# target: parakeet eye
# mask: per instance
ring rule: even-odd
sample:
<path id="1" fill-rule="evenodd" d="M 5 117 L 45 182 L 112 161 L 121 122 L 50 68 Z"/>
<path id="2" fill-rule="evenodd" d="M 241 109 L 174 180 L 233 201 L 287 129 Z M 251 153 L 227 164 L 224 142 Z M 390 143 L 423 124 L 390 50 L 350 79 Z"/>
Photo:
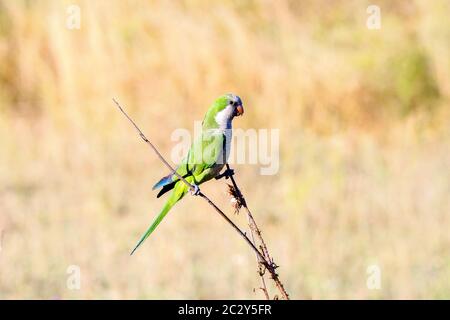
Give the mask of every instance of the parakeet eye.
<path id="1" fill-rule="evenodd" d="M 235 106 L 236 102 L 235 101 L 231 101 L 231 105 L 234 106 Z"/>

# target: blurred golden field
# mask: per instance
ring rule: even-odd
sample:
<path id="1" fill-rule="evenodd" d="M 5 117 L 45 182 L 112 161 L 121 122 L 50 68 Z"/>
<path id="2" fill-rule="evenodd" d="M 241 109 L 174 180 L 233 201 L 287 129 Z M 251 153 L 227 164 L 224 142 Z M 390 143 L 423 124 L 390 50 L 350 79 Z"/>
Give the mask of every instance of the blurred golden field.
<path id="1" fill-rule="evenodd" d="M 280 172 L 274 176 L 261 176 L 256 165 L 236 165 L 236 177 L 265 236 L 288 292 L 296 299 L 367 298 L 450 298 L 450 4 L 449 0 L 376 1 L 381 8 L 382 28 L 370 31 L 366 26 L 368 1 L 95 1 L 0 1 L 0 298 L 65 299 L 260 298 L 254 254 L 205 202 L 188 196 L 181 201 L 133 257 L 128 254 L 163 203 L 150 188 L 167 171 L 115 108 L 110 98 L 116 97 L 164 154 L 169 155 L 173 143 L 169 137 L 176 128 L 192 129 L 214 98 L 226 92 L 238 93 L 244 101 L 246 114 L 233 123 L 238 128 L 280 128 Z M 243 227 L 246 222 L 244 213 L 233 217 L 224 181 L 211 181 L 201 188 Z M 368 290 L 366 269 L 373 264 L 381 269 L 381 290 Z M 81 8 L 81 29 L 67 29 L 68 6 L 74 4 Z M 68 266 L 80 266 L 81 290 L 68 289 Z"/>

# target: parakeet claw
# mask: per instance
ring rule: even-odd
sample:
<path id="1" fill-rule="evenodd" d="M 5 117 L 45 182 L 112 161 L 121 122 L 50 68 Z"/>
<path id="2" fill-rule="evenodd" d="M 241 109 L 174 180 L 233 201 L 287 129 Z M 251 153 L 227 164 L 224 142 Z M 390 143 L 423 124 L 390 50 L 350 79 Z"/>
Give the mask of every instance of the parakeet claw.
<path id="1" fill-rule="evenodd" d="M 217 180 L 218 180 L 224 177 L 227 179 L 232 176 L 234 175 L 234 170 L 232 169 L 226 169 L 224 172 L 216 177 L 214 178 Z"/>
<path id="2" fill-rule="evenodd" d="M 192 196 L 196 196 L 199 195 L 200 191 L 199 187 L 197 185 L 193 184 L 192 189 L 191 187 L 190 192 Z"/>

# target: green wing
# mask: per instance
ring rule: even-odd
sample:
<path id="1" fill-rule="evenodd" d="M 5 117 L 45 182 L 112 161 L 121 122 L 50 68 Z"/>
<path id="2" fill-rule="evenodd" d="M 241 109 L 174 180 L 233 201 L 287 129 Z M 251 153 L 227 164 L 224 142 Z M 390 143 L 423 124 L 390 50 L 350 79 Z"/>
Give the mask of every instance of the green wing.
<path id="1" fill-rule="evenodd" d="M 187 155 L 178 167 L 176 171 L 182 177 L 192 176 L 197 177 L 201 175 L 206 170 L 217 164 L 219 157 L 223 156 L 225 152 L 224 147 L 224 134 L 213 134 L 203 133 L 192 145 Z M 180 180 L 176 175 L 172 175 L 172 182 Z M 196 184 L 203 182 L 201 181 L 196 181 Z"/>

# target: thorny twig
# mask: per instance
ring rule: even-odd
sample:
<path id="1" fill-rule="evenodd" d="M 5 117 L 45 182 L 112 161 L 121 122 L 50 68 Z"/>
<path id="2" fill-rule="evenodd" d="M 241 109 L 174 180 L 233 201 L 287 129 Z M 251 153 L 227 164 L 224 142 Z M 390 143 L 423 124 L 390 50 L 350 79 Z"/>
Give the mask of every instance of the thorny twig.
<path id="1" fill-rule="evenodd" d="M 263 254 L 253 243 L 247 236 L 235 223 L 231 221 L 225 213 L 213 202 L 203 193 L 200 190 L 197 195 L 204 199 L 224 218 L 229 225 L 233 227 L 238 234 L 243 238 L 252 249 L 258 257 L 261 263 L 270 273 L 278 288 L 279 287 L 278 283 L 281 284 L 275 271 L 277 267 L 273 262 L 266 258 L 263 250 Z M 160 160 L 184 183 L 192 190 L 194 189 L 194 186 L 192 185 L 176 172 L 168 162 L 164 158 L 157 149 L 147 138 L 132 119 L 128 115 L 123 109 L 119 103 L 113 98 L 113 101 L 125 117 L 130 121 L 137 131 L 144 142 L 146 142 L 153 150 L 157 155 Z M 287 300 L 288 298 L 287 294 L 282 296 L 284 296 Z"/>
<path id="2" fill-rule="evenodd" d="M 246 211 L 250 230 L 253 243 L 256 247 L 256 244 L 254 238 L 254 233 L 256 233 L 260 243 L 260 247 L 264 256 L 264 260 L 269 262 L 271 266 L 275 269 L 278 267 L 273 261 L 270 255 L 265 242 L 262 236 L 261 232 L 256 223 L 248 207 L 245 199 L 237 185 L 232 173 L 226 177 L 229 177 L 232 183 L 232 188 L 229 189 L 235 189 L 231 192 L 230 192 L 237 202 L 237 211 L 240 207 L 244 207 Z M 289 300 L 289 296 L 279 278 L 277 274 L 269 269 L 271 276 L 284 299 Z M 264 262 L 259 257 L 259 273 L 261 278 L 261 282 L 263 286 L 261 289 L 264 293 L 267 299 L 269 297 L 267 289 L 265 285 L 264 274 L 264 270 L 261 266 L 265 267 Z M 228 163 L 226 163 L 226 170 L 229 172 L 233 172 Z"/>
<path id="3" fill-rule="evenodd" d="M 237 187 L 235 189 L 234 185 L 227 184 L 228 188 L 228 192 L 231 197 L 232 205 L 236 214 L 239 214 L 240 208 L 244 206 L 245 200 Z M 264 275 L 265 273 L 265 269 L 262 264 L 258 256 L 256 254 L 256 259 L 258 267 L 258 274 L 260 278 L 261 284 L 260 288 L 264 295 L 266 300 L 270 300 L 270 298 L 267 287 L 265 281 Z M 251 239 L 253 244 L 256 245 L 254 234 L 254 229 L 252 225 L 251 220 L 249 215 L 247 215 L 248 223 L 250 230 Z M 227 168 L 223 176 L 227 179 L 231 177 L 234 173 L 234 171 Z"/>

